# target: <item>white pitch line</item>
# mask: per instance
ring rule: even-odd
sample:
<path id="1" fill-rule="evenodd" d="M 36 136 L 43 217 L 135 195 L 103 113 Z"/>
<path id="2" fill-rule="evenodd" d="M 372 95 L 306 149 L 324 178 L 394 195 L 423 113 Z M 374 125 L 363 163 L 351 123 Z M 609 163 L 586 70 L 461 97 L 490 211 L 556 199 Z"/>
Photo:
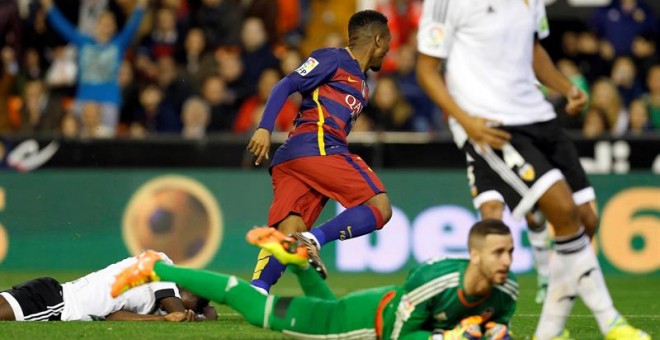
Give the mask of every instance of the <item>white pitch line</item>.
<path id="1" fill-rule="evenodd" d="M 659 318 L 660 320 L 660 315 L 639 315 L 630 314 L 626 315 L 622 315 L 625 317 L 634 318 Z M 589 314 L 572 314 L 568 317 L 570 318 L 574 317 L 577 318 L 593 318 L 593 315 Z M 514 317 L 540 317 L 540 314 L 514 314 Z"/>
<path id="2" fill-rule="evenodd" d="M 660 315 L 643 315 L 645 314 L 639 315 L 628 314 L 622 316 L 632 318 L 649 318 L 653 319 L 657 318 L 660 319 Z M 514 314 L 514 317 L 537 318 L 540 317 L 540 314 Z M 587 314 L 575 314 L 568 317 L 571 318 L 593 318 L 593 315 Z M 239 316 L 242 314 L 236 313 L 219 313 L 219 316 Z"/>

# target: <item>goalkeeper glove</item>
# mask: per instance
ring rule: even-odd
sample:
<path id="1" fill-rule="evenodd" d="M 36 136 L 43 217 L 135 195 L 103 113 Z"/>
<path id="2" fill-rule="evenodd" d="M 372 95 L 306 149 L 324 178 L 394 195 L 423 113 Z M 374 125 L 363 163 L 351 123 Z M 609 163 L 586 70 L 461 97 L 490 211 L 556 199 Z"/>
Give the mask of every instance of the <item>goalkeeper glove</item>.
<path id="1" fill-rule="evenodd" d="M 512 339 L 506 325 L 493 322 L 488 322 L 485 326 L 486 331 L 485 334 L 485 340 L 510 340 Z"/>
<path id="2" fill-rule="evenodd" d="M 469 316 L 471 317 L 464 318 L 454 329 L 445 331 L 443 333 L 443 340 L 480 340 L 482 336 L 482 332 L 480 326 L 484 319 L 480 316 Z"/>

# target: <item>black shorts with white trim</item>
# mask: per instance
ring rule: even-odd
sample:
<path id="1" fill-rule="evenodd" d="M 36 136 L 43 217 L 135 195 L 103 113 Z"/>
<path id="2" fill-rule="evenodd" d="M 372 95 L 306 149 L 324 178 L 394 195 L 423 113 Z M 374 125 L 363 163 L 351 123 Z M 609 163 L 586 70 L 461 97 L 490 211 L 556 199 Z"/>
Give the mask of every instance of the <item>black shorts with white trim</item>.
<path id="1" fill-rule="evenodd" d="M 17 321 L 60 321 L 64 304 L 61 285 L 53 278 L 46 277 L 40 278 L 23 283 L 1 293 L 3 297 L 7 300 L 13 311 Z"/>
<path id="2" fill-rule="evenodd" d="M 573 192 L 576 203 L 581 204 L 595 199 L 595 196 L 582 167 L 576 150 L 572 142 L 557 121 L 554 119 L 546 122 L 517 126 L 506 126 L 500 127 L 511 134 L 511 140 L 501 151 L 486 147 L 478 148 L 470 142 L 465 144 L 463 150 L 466 154 L 468 169 L 468 176 L 476 209 L 487 200 L 502 200 L 510 207 L 514 217 L 519 218 L 532 209 L 540 197 L 557 181 L 565 179 Z"/>

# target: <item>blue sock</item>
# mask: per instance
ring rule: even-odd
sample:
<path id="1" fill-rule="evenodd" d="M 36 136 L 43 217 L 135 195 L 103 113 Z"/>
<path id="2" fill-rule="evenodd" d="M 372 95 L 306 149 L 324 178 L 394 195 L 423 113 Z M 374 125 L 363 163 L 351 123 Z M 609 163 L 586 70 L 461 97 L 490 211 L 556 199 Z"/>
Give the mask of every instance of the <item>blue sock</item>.
<path id="1" fill-rule="evenodd" d="M 352 207 L 347 209 L 340 214 L 321 225 L 309 231 L 317 238 L 321 246 L 327 243 L 338 239 L 343 240 L 361 236 L 372 232 L 379 229 L 383 226 L 381 213 L 375 207 L 363 205 Z"/>
<path id="2" fill-rule="evenodd" d="M 273 256 L 269 253 L 263 250 L 261 250 L 257 264 L 251 281 L 251 285 L 264 289 L 268 293 L 271 287 L 271 286 L 275 284 L 282 275 L 286 267 L 286 266 L 281 263 Z"/>

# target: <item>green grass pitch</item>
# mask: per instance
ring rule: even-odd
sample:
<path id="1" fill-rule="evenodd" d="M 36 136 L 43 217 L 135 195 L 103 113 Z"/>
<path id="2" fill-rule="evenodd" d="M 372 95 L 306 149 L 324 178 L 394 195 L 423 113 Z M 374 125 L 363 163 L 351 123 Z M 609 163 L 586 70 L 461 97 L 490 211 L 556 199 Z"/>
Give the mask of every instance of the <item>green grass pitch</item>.
<path id="1" fill-rule="evenodd" d="M 220 319 L 216 322 L 209 322 L 186 324 L 123 322 L 58 322 L 24 323 L 8 322 L 0 323 L 0 339 L 7 339 L 160 339 L 283 339 L 283 335 L 248 325 L 234 310 L 219 306 Z M 648 276 L 636 277 L 617 275 L 605 277 L 617 308 L 636 326 L 645 330 L 655 339 L 660 339 L 660 276 Z M 530 339 L 539 317 L 540 306 L 534 303 L 535 279 L 533 275 L 519 275 L 520 293 L 517 314 L 513 321 L 513 330 L 517 339 Z M 350 274 L 331 273 L 328 283 L 338 296 L 357 289 L 402 282 L 404 275 Z M 577 302 L 567 326 L 575 340 L 602 339 L 594 319 L 582 302 Z M 42 276 L 51 276 L 63 282 L 79 277 L 81 273 L 24 273 L 0 272 L 0 291 L 14 284 Z M 287 274 L 275 288 L 274 293 L 282 295 L 301 294 L 291 275 Z M 239 275 L 245 278 L 249 275 Z"/>

